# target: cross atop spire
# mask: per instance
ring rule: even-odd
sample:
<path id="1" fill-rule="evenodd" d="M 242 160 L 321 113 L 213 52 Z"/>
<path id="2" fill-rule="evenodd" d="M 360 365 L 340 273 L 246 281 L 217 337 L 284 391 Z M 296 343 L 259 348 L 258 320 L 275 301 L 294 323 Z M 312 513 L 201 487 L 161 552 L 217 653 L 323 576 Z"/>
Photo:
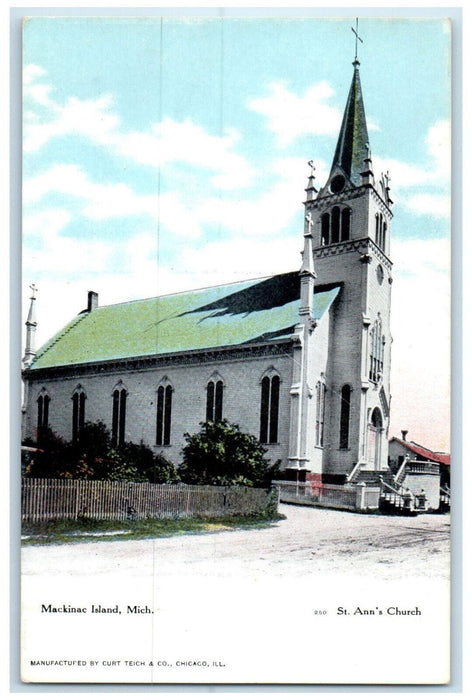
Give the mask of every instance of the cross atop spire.
<path id="1" fill-rule="evenodd" d="M 362 42 L 363 44 L 363 40 L 360 36 L 358 32 L 358 18 L 356 18 L 356 28 L 355 30 L 352 26 L 351 29 L 355 35 L 355 56 L 354 60 L 353 65 L 359 65 L 359 62 L 357 56 L 358 45 L 358 41 Z"/>

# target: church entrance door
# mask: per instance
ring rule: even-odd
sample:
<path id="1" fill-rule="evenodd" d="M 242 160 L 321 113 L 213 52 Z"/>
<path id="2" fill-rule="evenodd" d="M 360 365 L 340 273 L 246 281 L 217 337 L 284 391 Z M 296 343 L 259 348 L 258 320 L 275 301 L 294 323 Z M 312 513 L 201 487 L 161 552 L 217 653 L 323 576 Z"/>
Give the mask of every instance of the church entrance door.
<path id="1" fill-rule="evenodd" d="M 369 469 L 376 471 L 381 468 L 381 438 L 383 430 L 382 417 L 379 409 L 375 408 L 372 413 L 368 428 L 368 451 L 367 460 Z"/>

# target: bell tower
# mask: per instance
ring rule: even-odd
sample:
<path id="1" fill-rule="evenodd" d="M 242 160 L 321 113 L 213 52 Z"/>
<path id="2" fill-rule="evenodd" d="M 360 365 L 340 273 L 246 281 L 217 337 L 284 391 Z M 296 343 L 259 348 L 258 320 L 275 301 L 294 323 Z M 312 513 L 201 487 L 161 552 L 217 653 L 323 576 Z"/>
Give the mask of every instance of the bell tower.
<path id="1" fill-rule="evenodd" d="M 318 285 L 340 283 L 341 290 L 333 310 L 328 358 L 326 368 L 325 437 L 323 443 L 323 480 L 341 482 L 362 470 L 383 471 L 387 469 L 387 436 L 390 406 L 390 304 L 391 292 L 390 227 L 393 203 L 390 194 L 390 179 L 388 173 L 376 178 L 373 170 L 357 55 L 358 34 L 356 30 L 356 53 L 352 80 L 328 179 L 318 192 L 312 168 L 306 191 L 305 214 L 312 222 L 313 255 Z M 316 385 L 317 377 L 312 377 L 311 382 Z"/>

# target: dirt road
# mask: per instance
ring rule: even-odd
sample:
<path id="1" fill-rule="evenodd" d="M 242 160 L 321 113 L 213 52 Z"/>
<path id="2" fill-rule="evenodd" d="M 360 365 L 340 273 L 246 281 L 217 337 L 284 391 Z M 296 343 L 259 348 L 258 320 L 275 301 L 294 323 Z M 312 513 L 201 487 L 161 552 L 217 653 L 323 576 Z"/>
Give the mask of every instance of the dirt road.
<path id="1" fill-rule="evenodd" d="M 445 515 L 423 515 L 415 518 L 379 516 L 285 505 L 280 508 L 287 518 L 263 529 L 233 530 L 132 541 L 97 541 L 64 545 L 26 546 L 22 552 L 22 653 L 24 676 L 32 681 L 83 682 L 311 683 L 316 682 L 388 683 L 445 682 L 448 672 L 448 614 L 449 517 Z M 32 660 L 79 659 L 85 665 L 69 667 L 32 666 Z M 49 614 L 47 607 L 75 606 L 87 614 Z M 106 614 L 89 614 L 92 606 L 105 607 Z M 396 616 L 395 610 L 418 613 Z M 357 616 L 357 609 L 368 612 Z"/>
<path id="2" fill-rule="evenodd" d="M 447 579 L 449 575 L 449 551 L 450 515 L 427 514 L 413 517 L 365 515 L 341 511 L 286 505 L 281 505 L 280 510 L 287 518 L 268 527 L 257 530 L 230 530 L 135 541 L 115 541 L 71 544 L 27 547 L 22 550 L 22 574 L 58 573 L 82 573 L 85 559 L 93 573 L 108 572 L 118 567 L 121 571 L 138 569 L 143 573 L 158 560 L 161 573 L 170 573 L 188 566 L 193 573 L 216 574 L 224 569 L 237 573 L 282 575 L 286 572 L 301 576 L 315 572 L 330 574 L 341 571 L 347 574 L 361 573 L 365 576 L 388 579 L 394 577 L 398 579 L 415 576 Z"/>

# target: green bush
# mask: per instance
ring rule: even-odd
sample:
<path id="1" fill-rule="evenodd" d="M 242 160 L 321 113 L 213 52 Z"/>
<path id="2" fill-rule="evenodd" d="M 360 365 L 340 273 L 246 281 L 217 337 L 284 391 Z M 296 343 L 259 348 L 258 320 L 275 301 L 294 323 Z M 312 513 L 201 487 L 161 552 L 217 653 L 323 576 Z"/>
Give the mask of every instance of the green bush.
<path id="1" fill-rule="evenodd" d="M 155 455 L 151 449 L 142 443 L 138 444 L 130 442 L 120 446 L 113 446 L 110 434 L 104 423 L 100 422 L 95 423 L 87 422 L 84 427 L 78 440 L 73 442 L 68 442 L 60 438 L 49 429 L 42 431 L 37 444 L 41 451 L 34 454 L 26 469 L 26 476 L 41 478 L 63 478 L 162 483 L 177 483 L 179 479 L 178 473 L 173 464 L 161 455 Z"/>
<path id="2" fill-rule="evenodd" d="M 278 469 L 278 464 L 271 466 L 269 461 L 264 457 L 266 450 L 254 436 L 241 431 L 238 425 L 230 423 L 226 420 L 215 423 L 211 422 L 201 423 L 201 431 L 192 435 L 185 433 L 186 444 L 182 450 L 183 459 L 179 471 L 182 481 L 189 484 L 230 485 L 236 484 L 249 486 L 268 487 Z"/>

